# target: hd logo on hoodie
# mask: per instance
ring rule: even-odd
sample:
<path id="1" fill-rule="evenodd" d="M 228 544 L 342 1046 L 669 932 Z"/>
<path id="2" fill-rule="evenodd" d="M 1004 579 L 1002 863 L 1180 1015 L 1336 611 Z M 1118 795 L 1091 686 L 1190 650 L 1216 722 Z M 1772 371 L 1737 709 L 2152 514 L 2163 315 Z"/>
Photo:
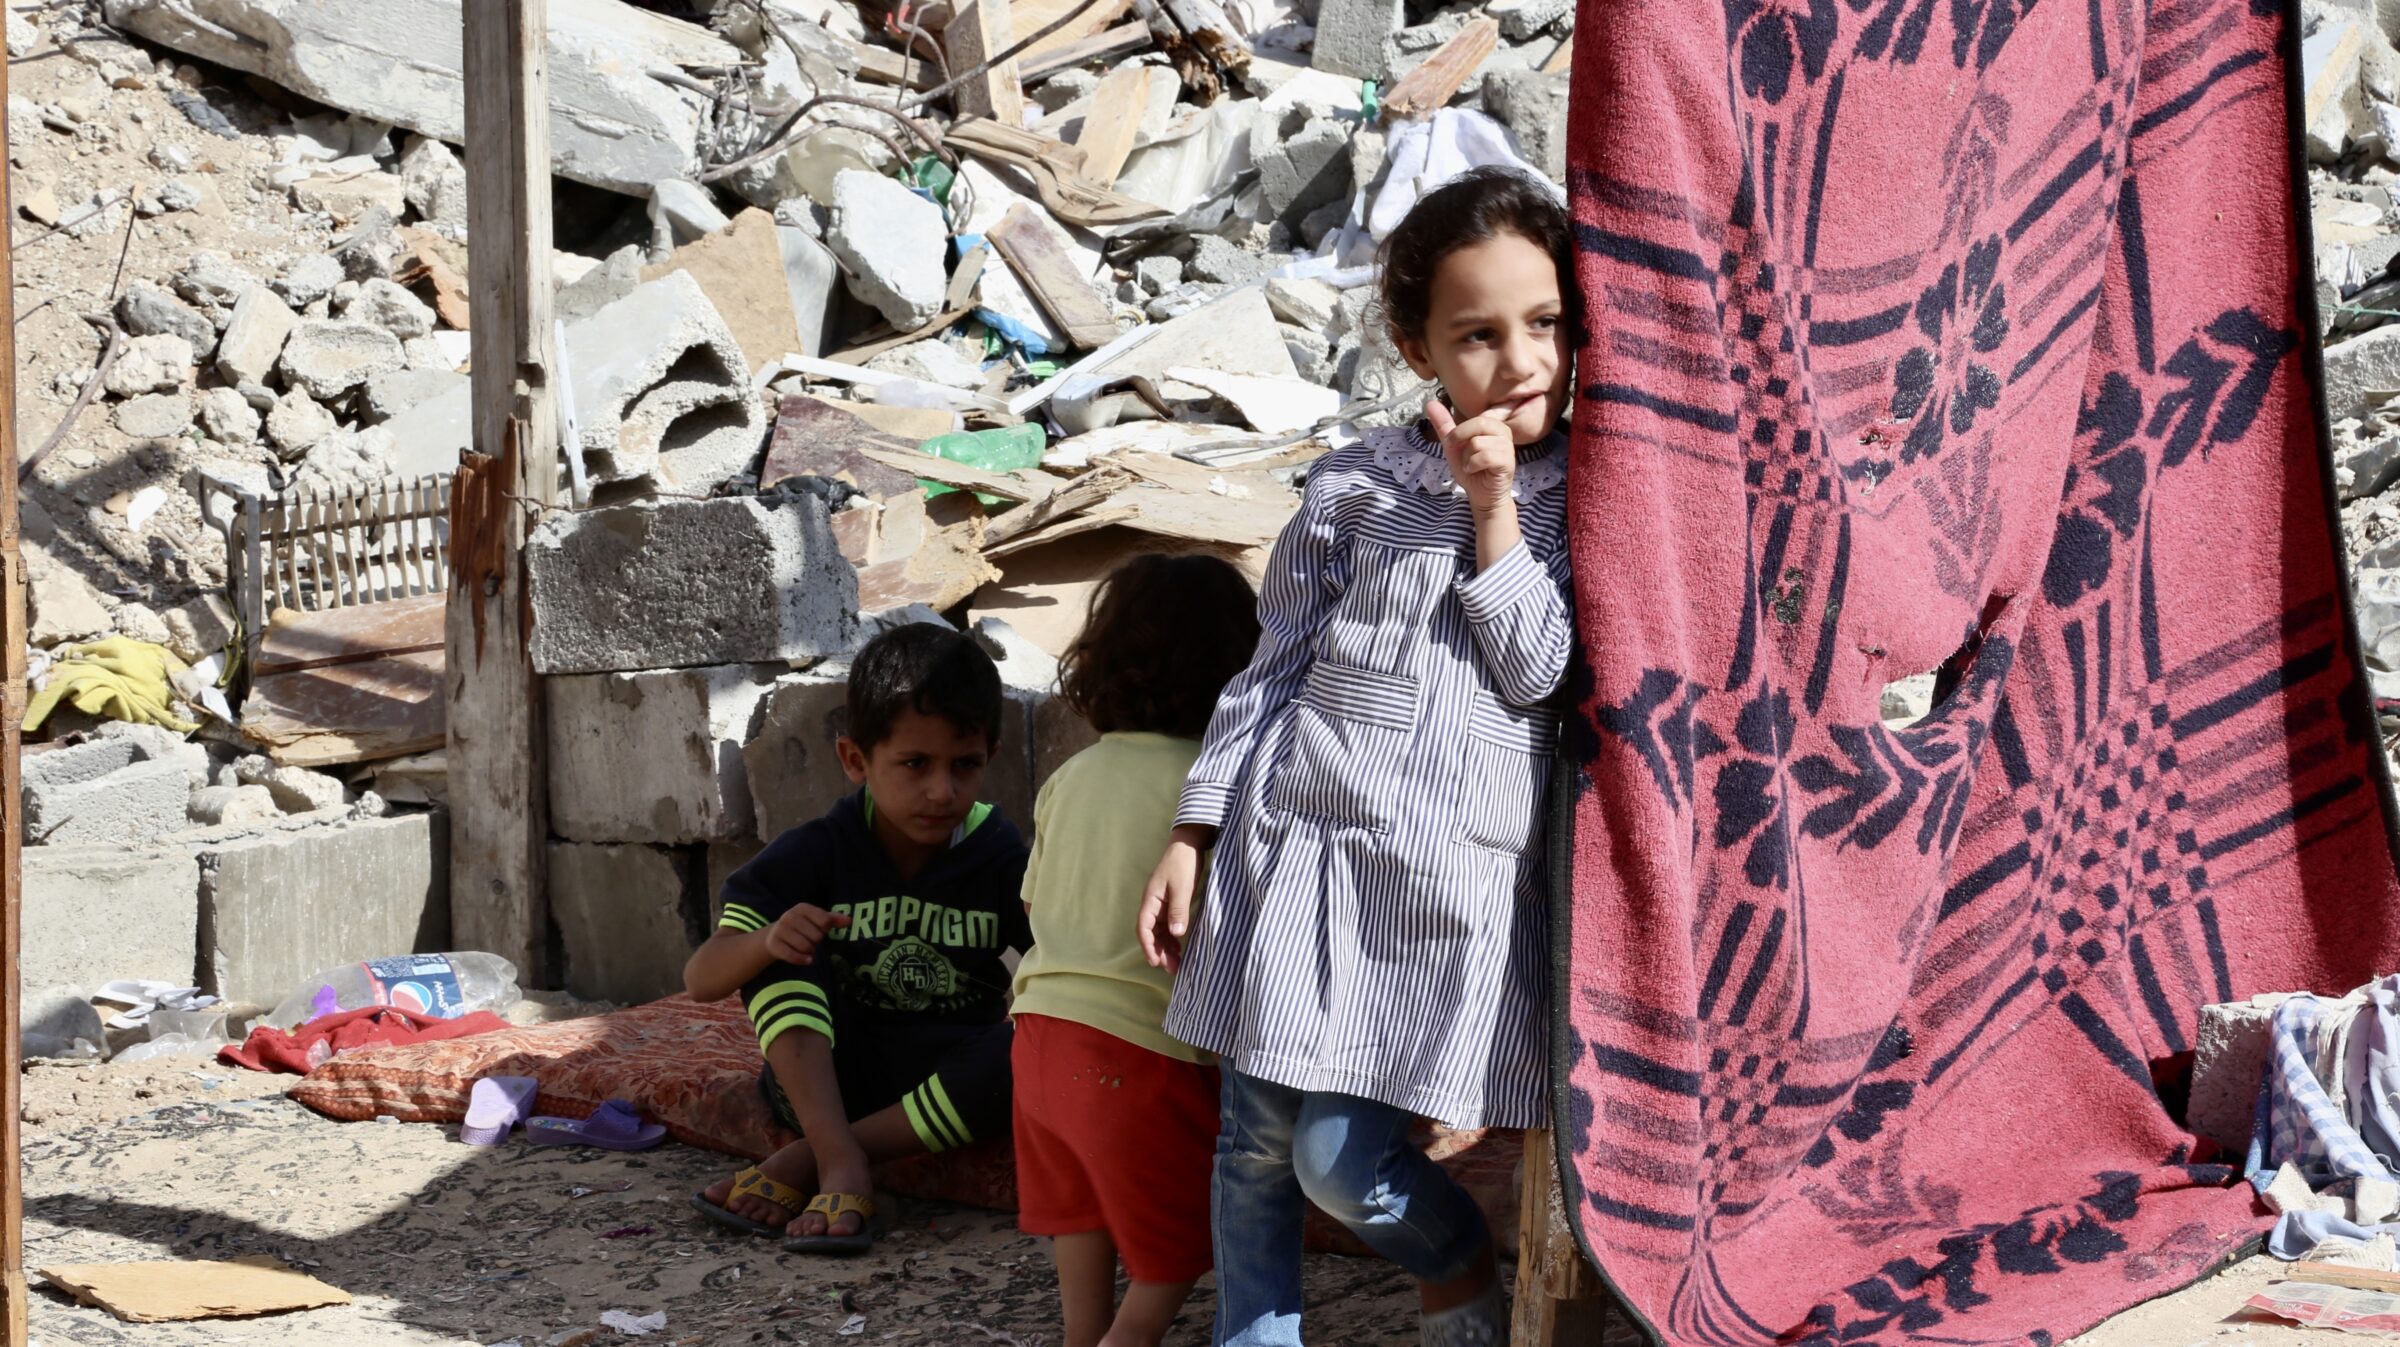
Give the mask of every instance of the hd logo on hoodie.
<path id="1" fill-rule="evenodd" d="M 861 950 L 851 975 L 874 989 L 878 999 L 893 1010 L 911 1012 L 952 1008 L 961 1000 L 960 971 L 940 947 L 996 949 L 1001 942 L 1000 917 L 992 912 L 964 910 L 902 894 L 834 906 L 833 913 L 850 917 L 851 925 L 830 931 L 830 940 L 862 945 L 889 941 L 880 951 Z"/>

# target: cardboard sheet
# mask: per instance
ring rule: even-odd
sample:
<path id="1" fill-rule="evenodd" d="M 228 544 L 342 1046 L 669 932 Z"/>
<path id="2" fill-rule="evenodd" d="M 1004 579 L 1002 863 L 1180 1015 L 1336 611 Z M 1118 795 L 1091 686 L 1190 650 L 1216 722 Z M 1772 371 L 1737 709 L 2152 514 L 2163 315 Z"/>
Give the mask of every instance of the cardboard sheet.
<path id="1" fill-rule="evenodd" d="M 37 1275 L 86 1304 L 102 1308 L 129 1322 L 163 1322 L 250 1316 L 351 1303 L 351 1296 L 266 1255 L 225 1262 L 185 1261 L 58 1266 L 39 1269 Z"/>

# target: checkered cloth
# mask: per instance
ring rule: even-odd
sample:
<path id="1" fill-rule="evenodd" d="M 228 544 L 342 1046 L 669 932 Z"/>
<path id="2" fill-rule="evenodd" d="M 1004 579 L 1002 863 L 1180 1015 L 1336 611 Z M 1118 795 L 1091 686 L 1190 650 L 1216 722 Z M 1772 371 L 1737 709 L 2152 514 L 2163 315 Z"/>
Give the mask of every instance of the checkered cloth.
<path id="1" fill-rule="evenodd" d="M 2263 1087 L 2258 1099 L 2247 1166 L 2247 1178 L 2289 1224 L 2301 1212 L 2321 1212 L 2372 1223 L 2388 1219 L 2400 1205 L 2400 1181 L 2391 1156 L 2379 1153 L 2366 1132 L 2385 1133 L 2370 1123 L 2389 1063 L 2383 1052 L 2369 1050 L 2389 1037 L 2382 1021 L 2400 994 L 2399 974 L 2337 999 L 2305 994 L 2289 997 L 2275 1012 Z"/>

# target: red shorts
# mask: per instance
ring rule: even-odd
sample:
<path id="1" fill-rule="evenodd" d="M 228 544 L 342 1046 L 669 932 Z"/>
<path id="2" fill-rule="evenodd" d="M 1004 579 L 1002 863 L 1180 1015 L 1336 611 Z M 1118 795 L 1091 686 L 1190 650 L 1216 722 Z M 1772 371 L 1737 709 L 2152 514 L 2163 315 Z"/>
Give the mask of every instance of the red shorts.
<path id="1" fill-rule="evenodd" d="M 1106 1231 L 1131 1280 L 1175 1284 L 1194 1280 L 1211 1268 L 1210 1181 L 1218 1127 L 1219 1070 L 1162 1055 L 1076 1022 L 1027 1013 L 1016 1018 L 1013 1049 L 1014 1123 L 1021 1232 L 1048 1237 Z"/>

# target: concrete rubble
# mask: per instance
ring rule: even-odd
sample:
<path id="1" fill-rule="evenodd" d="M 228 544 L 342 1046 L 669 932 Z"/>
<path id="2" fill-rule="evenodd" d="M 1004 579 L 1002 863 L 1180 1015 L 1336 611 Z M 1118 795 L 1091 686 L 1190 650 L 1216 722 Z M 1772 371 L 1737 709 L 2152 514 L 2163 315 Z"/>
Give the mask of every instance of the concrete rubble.
<path id="1" fill-rule="evenodd" d="M 628 1000 L 674 991 L 683 946 L 704 933 L 725 874 L 851 788 L 836 759 L 846 661 L 872 633 L 911 620 L 976 630 L 1002 666 L 1010 703 L 986 795 L 1022 825 L 1045 776 L 1093 736 L 1055 697 L 1055 664 L 1106 572 L 1142 550 L 1210 551 L 1258 575 L 1315 457 L 1365 427 L 1412 415 L 1419 391 L 1369 313 L 1377 203 L 1423 187 L 1392 170 L 1415 125 L 1378 112 L 1360 80 L 1398 78 L 1473 35 L 1467 9 L 1430 16 L 1375 0 L 1273 1 L 1196 36 L 1082 21 L 1019 58 L 1025 125 L 963 124 L 948 94 L 894 118 L 911 71 L 883 22 L 844 0 L 699 0 L 681 7 L 552 0 L 550 55 L 564 507 L 531 521 L 530 648 L 547 696 L 551 906 L 574 990 Z M 344 601 L 272 599 L 262 650 L 226 554 L 239 505 L 201 491 L 200 473 L 307 521 L 331 499 L 440 501 L 471 440 L 469 214 L 457 0 L 111 0 L 11 28 L 35 100 L 11 125 L 22 207 L 36 227 L 69 226 L 20 256 L 20 285 L 71 299 L 19 328 L 26 387 L 63 417 L 101 361 L 89 314 L 114 318 L 121 345 L 90 405 L 27 477 L 25 534 L 33 653 L 116 635 L 160 644 L 191 665 L 175 706 L 200 732 L 135 740 L 63 713 L 27 757 L 29 986 L 155 975 L 274 1002 L 316 967 L 446 940 L 440 597 L 386 590 L 369 529 L 320 524 L 301 587 Z M 1570 8 L 1556 0 L 1494 0 L 1500 38 L 1416 115 L 1478 117 L 1489 159 L 1561 173 Z M 53 915 L 105 887 L 110 920 L 145 927 L 115 967 Z M 429 708 L 429 729 L 344 721 L 389 706 Z M 362 894 L 354 912 L 304 913 L 301 892 Z M 2362 448 L 2352 477 L 2381 487 L 2400 469 Z M 313 640 L 333 668 L 278 672 Z M 1075 40 L 1113 43 L 1082 62 L 1047 58 Z M 260 689 L 301 676 L 326 682 L 298 699 Z M 2384 377 L 2360 361 L 2361 417 Z"/>

